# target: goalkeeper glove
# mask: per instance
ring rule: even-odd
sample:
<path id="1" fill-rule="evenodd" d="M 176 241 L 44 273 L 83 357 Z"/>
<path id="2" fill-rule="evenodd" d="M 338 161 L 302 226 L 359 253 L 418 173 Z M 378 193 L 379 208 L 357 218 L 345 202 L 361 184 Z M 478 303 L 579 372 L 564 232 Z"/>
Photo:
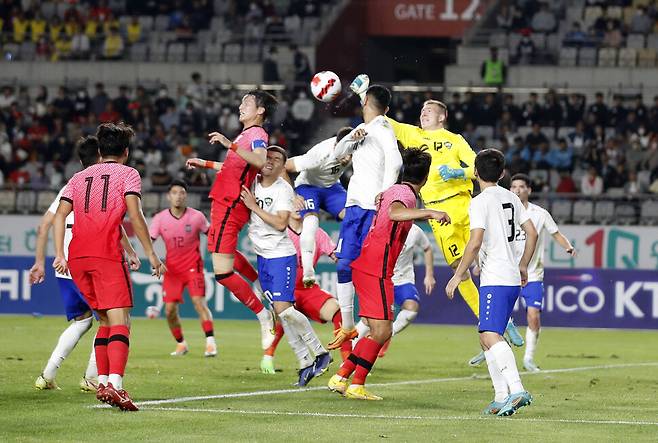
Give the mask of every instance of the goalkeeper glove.
<path id="1" fill-rule="evenodd" d="M 369 86 L 370 80 L 367 74 L 359 74 L 352 82 L 350 85 L 350 89 L 357 95 L 359 96 L 361 104 L 363 105 L 365 101 L 367 91 Z"/>
<path id="2" fill-rule="evenodd" d="M 442 165 L 438 167 L 438 171 L 441 177 L 444 181 L 448 181 L 454 179 L 465 179 L 465 173 L 463 169 L 459 168 L 451 168 L 446 165 Z"/>

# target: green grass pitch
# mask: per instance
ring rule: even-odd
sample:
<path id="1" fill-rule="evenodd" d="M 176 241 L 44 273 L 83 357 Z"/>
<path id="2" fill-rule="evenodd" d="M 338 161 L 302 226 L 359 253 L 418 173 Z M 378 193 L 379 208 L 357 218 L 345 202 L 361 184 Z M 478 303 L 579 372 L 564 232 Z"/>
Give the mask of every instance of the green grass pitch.
<path id="1" fill-rule="evenodd" d="M 478 350 L 475 328 L 414 325 L 395 338 L 386 357 L 378 361 L 368 381 L 372 391 L 385 397 L 383 402 L 363 402 L 346 399 L 322 389 L 338 365 L 334 361 L 328 373 L 312 382 L 309 390 L 291 392 L 296 376 L 294 357 L 283 339 L 275 363 L 281 371 L 274 375 L 260 374 L 259 331 L 257 321 L 215 321 L 220 355 L 212 360 L 203 357 L 204 339 L 197 321 L 184 320 L 184 331 L 191 350 L 187 356 L 175 358 L 168 355 L 175 347 L 164 320 L 134 319 L 125 387 L 137 401 L 172 400 L 164 403 L 143 405 L 141 412 L 129 413 L 99 408 L 93 395 L 79 392 L 77 384 L 84 370 L 91 346 L 92 334 L 88 333 L 59 371 L 57 380 L 62 391 L 36 391 L 33 385 L 66 323 L 63 319 L 4 316 L 0 318 L 0 441 L 287 441 L 463 441 L 657 441 L 658 432 L 658 332 L 543 328 L 536 360 L 547 373 L 521 375 L 526 388 L 533 393 L 535 402 L 508 419 L 482 418 L 479 411 L 493 398 L 486 367 L 470 368 L 465 363 Z M 326 343 L 332 334 L 330 325 L 314 325 Z M 184 401 L 179 398 L 254 393 Z M 516 350 L 517 361 L 521 360 L 523 350 Z"/>

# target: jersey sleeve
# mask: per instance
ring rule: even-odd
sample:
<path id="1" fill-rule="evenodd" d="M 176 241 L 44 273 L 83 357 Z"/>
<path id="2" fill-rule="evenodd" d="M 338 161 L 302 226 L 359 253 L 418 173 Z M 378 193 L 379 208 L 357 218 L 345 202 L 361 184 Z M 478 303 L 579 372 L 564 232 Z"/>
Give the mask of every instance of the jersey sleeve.
<path id="1" fill-rule="evenodd" d="M 338 142 L 334 148 L 334 154 L 336 158 L 340 158 L 352 154 L 361 141 L 357 142 L 352 141 L 353 135 L 358 129 L 363 129 L 364 125 L 360 124 L 347 135 Z"/>
<path id="2" fill-rule="evenodd" d="M 293 206 L 294 192 L 290 186 L 286 183 L 285 185 L 282 184 L 278 193 L 276 201 L 273 209 L 275 212 L 284 211 L 293 212 Z"/>
<path id="3" fill-rule="evenodd" d="M 322 228 L 318 228 L 316 236 L 316 245 L 321 255 L 325 255 L 328 256 L 335 250 L 336 246 L 330 236 Z"/>
<path id="4" fill-rule="evenodd" d="M 157 239 L 160 235 L 160 225 L 161 225 L 160 221 L 161 217 L 157 214 L 156 214 L 151 221 L 149 225 L 149 235 L 153 241 L 154 240 Z"/>
<path id="5" fill-rule="evenodd" d="M 465 173 L 465 177 L 468 179 L 475 179 L 474 165 L 476 154 L 465 139 L 460 135 L 458 135 L 458 151 L 459 159 L 461 163 Z"/>
<path id="6" fill-rule="evenodd" d="M 381 121 L 381 127 L 376 130 L 375 134 L 378 144 L 382 149 L 384 157 L 384 170 L 382 184 L 383 189 L 386 189 L 396 183 L 398 178 L 400 169 L 402 165 L 402 159 L 400 154 L 395 136 L 391 127 L 387 120 L 383 119 Z"/>
<path id="7" fill-rule="evenodd" d="M 549 212 L 548 211 L 544 210 L 545 217 L 544 228 L 551 236 L 559 231 L 558 227 L 556 223 Z"/>
<path id="8" fill-rule="evenodd" d="M 387 116 L 386 119 L 391 126 L 397 139 L 402 145 L 406 149 L 408 146 L 410 137 L 416 129 L 416 127 L 412 125 L 398 122 L 395 120 Z"/>
<path id="9" fill-rule="evenodd" d="M 487 226 L 486 222 L 487 218 L 486 204 L 484 202 L 481 198 L 474 198 L 471 202 L 469 207 L 470 229 L 482 229 L 486 230 Z"/>
<path id="10" fill-rule="evenodd" d="M 253 131 L 253 134 L 250 134 L 250 144 L 252 151 L 259 149 L 266 149 L 268 145 L 268 137 L 266 132 L 261 128 L 255 128 L 258 130 Z"/>
<path id="11" fill-rule="evenodd" d="M 295 166 L 295 170 L 299 172 L 309 169 L 317 168 L 321 165 L 322 159 L 322 154 L 320 151 L 324 142 L 322 142 L 312 147 L 309 151 L 304 154 L 300 156 L 293 157 L 292 159 Z"/>
<path id="12" fill-rule="evenodd" d="M 76 176 L 74 175 L 63 189 L 61 192 L 60 200 L 64 200 L 70 203 L 71 204 L 73 204 L 73 200 Z"/>
<path id="13" fill-rule="evenodd" d="M 141 198 L 141 179 L 137 170 L 131 167 L 127 172 L 125 177 L 125 181 L 124 196 L 131 195 L 135 195 Z"/>
<path id="14" fill-rule="evenodd" d="M 515 217 L 517 217 L 516 221 L 520 227 L 522 225 L 530 219 L 528 212 L 525 207 L 521 202 L 519 198 L 515 194 L 513 200 L 515 208 Z"/>
<path id="15" fill-rule="evenodd" d="M 197 214 L 197 218 L 198 228 L 201 233 L 206 234 L 207 234 L 210 227 L 210 225 L 206 217 L 203 213 L 199 211 Z"/>
<path id="16" fill-rule="evenodd" d="M 63 194 L 66 187 L 65 185 L 59 192 L 49 207 L 47 211 L 53 214 L 56 214 L 59 204 L 60 200 L 63 195 Z"/>

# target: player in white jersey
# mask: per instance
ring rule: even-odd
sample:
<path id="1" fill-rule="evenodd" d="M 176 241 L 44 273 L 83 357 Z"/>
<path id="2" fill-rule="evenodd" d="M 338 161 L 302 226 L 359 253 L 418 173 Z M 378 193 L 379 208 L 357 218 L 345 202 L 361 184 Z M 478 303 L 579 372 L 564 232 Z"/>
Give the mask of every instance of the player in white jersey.
<path id="1" fill-rule="evenodd" d="M 35 387 L 40 390 L 59 389 L 55 380 L 58 369 L 63 361 L 72 351 L 82 337 L 92 327 L 92 311 L 82 296 L 70 275 L 55 272 L 66 315 L 68 321 L 74 320 L 62 333 L 42 373 L 35 381 Z M 42 218 L 38 230 L 35 262 L 29 273 L 30 284 L 38 284 L 43 282 L 45 278 L 45 260 L 49 231 L 53 223 L 60 199 L 65 187 L 63 187 L 58 194 Z M 97 163 L 99 159 L 98 144 L 96 137 L 90 136 L 80 140 L 75 148 L 83 168 Z M 81 379 L 79 385 L 81 390 L 85 392 L 96 392 L 97 378 L 97 371 L 95 353 L 92 346 L 90 358 L 84 375 Z M 132 269 L 139 268 L 139 260 L 125 233 L 122 228 L 122 244 L 127 252 Z M 64 249 L 66 254 L 72 237 L 72 229 L 74 222 L 74 215 L 72 211 L 66 218 Z"/>
<path id="2" fill-rule="evenodd" d="M 417 316 L 420 305 L 420 299 L 415 282 L 414 259 L 414 252 L 416 248 L 421 249 L 424 254 L 425 273 L 424 286 L 426 295 L 430 295 L 435 285 L 434 270 L 433 264 L 434 260 L 433 253 L 430 241 L 422 229 L 418 225 L 413 224 L 406 239 L 402 250 L 396 262 L 392 279 L 394 286 L 394 297 L 395 303 L 400 309 L 393 324 L 392 334 L 396 335 L 406 328 Z M 362 318 L 357 325 L 358 337 L 359 339 L 367 335 L 370 330 Z M 388 340 L 377 356 L 380 358 L 384 356 L 391 340 Z"/>
<path id="3" fill-rule="evenodd" d="M 353 130 L 350 126 L 339 129 L 336 135 L 315 145 L 305 154 L 288 159 L 286 163 L 286 171 L 292 173 L 299 173 L 294 182 L 296 193 L 304 199 L 304 208 L 299 212 L 303 219 L 300 240 L 302 264 L 304 274 L 302 280 L 305 287 L 312 287 L 315 283 L 315 272 L 313 264 L 315 253 L 315 237 L 319 227 L 319 212 L 321 208 L 338 220 L 342 220 L 345 214 L 346 192 L 339 180 L 345 169 L 349 165 L 351 157 L 349 155 L 339 158 L 335 156 L 335 145 Z"/>
<path id="4" fill-rule="evenodd" d="M 362 106 L 364 122 L 338 143 L 335 148 L 335 155 L 339 158 L 352 154 L 353 173 L 348 186 L 345 216 L 342 223 L 336 253 L 338 258 L 337 269 L 337 297 L 341 309 L 342 327 L 337 331 L 333 341 L 328 345 L 329 349 L 339 349 L 343 342 L 356 337 L 357 333 L 354 323 L 354 286 L 352 282 L 352 273 L 351 264 L 360 254 L 363 242 L 369 230 L 376 211 L 376 196 L 396 183 L 402 162 L 395 135 L 390 124 L 385 117 L 391 98 L 391 92 L 381 85 L 371 85 L 363 95 Z"/>
<path id="5" fill-rule="evenodd" d="M 521 296 L 525 302 L 527 312 L 526 347 L 523 362 L 525 370 L 536 372 L 540 370 L 533 360 L 540 331 L 540 314 L 542 309 L 544 288 L 543 284 L 544 274 L 544 267 L 543 262 L 545 243 L 548 235 L 552 236 L 561 247 L 574 258 L 577 253 L 570 241 L 560 232 L 557 225 L 548 211 L 541 207 L 529 202 L 529 197 L 532 191 L 530 178 L 524 174 L 517 174 L 512 177 L 510 190 L 519 197 L 535 227 L 538 233 L 537 246 L 528 266 L 528 284 L 521 291 Z M 526 239 L 524 231 L 518 230 L 515 239 L 515 243 L 518 259 L 522 255 Z"/>
<path id="6" fill-rule="evenodd" d="M 286 151 L 278 146 L 268 146 L 266 164 L 254 182 L 252 191 L 244 186 L 240 198 L 251 212 L 248 234 L 256 254 L 259 279 L 265 296 L 269 299 L 284 328 L 286 337 L 297 357 L 300 365 L 298 386 L 306 386 L 311 379 L 324 373 L 333 359 L 322 345 L 306 317 L 294 308 L 294 289 L 296 280 L 297 262 L 296 248 L 286 232 L 293 207 L 294 191 L 287 181 L 280 177 L 284 170 L 287 157 Z"/>
<path id="7" fill-rule="evenodd" d="M 482 192 L 472 200 L 469 209 L 471 234 L 462 260 L 453 277 L 446 286 L 446 293 L 451 300 L 459 284 L 473 262 L 478 256 L 481 269 L 479 295 L 479 334 L 495 393 L 495 399 L 484 409 L 483 414 L 506 416 L 514 414 L 518 409 L 531 403 L 533 397 L 523 388 L 512 350 L 503 337 L 509 318 L 523 286 L 527 283 L 529 262 L 534 252 L 538 235 L 520 199 L 513 193 L 497 185 L 503 174 L 505 164 L 504 155 L 496 149 L 484 149 L 475 158 L 475 173 Z M 517 229 L 522 229 L 526 235 L 525 247 L 521 260 L 517 260 L 514 244 Z"/>

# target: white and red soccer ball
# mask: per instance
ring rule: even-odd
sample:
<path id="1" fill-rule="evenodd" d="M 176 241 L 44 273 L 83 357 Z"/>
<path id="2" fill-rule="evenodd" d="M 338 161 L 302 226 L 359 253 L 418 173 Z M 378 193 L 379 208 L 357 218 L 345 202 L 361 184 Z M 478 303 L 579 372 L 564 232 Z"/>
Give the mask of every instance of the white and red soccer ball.
<path id="1" fill-rule="evenodd" d="M 156 306 L 148 306 L 146 309 L 145 313 L 147 318 L 152 319 L 158 318 L 160 315 L 160 309 Z"/>
<path id="2" fill-rule="evenodd" d="M 340 79 L 333 71 L 322 71 L 316 74 L 315 74 L 311 81 L 311 89 L 313 96 L 318 100 L 327 103 L 331 102 L 339 96 L 342 90 L 342 87 Z"/>

